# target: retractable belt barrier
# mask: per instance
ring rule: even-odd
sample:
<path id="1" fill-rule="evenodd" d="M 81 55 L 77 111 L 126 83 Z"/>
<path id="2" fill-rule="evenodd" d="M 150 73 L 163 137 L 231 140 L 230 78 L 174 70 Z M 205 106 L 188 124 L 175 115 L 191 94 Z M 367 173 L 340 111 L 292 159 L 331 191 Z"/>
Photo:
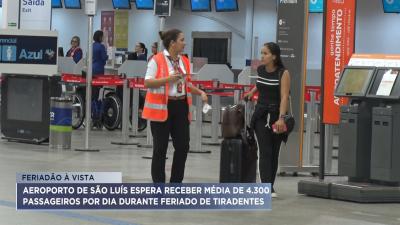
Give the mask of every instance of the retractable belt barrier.
<path id="1" fill-rule="evenodd" d="M 146 90 L 144 83 L 144 78 L 140 77 L 129 78 L 129 86 L 132 90 L 133 88 L 132 110 L 132 129 L 133 133 L 130 137 L 143 137 L 138 134 L 138 126 L 139 108 L 140 90 Z M 143 148 L 152 148 L 153 146 L 153 139 L 150 126 L 150 122 L 148 119 L 147 123 L 146 136 L 146 143 L 144 144 L 138 144 L 138 147 Z M 150 157 L 144 157 L 147 158 L 152 158 Z"/>
<path id="2" fill-rule="evenodd" d="M 146 90 L 144 84 L 144 78 L 140 77 L 135 77 L 133 78 L 129 78 L 129 88 L 132 89 L 133 94 L 132 95 L 132 122 L 131 120 L 132 128 L 132 133 L 129 137 L 147 137 L 144 135 L 139 134 L 139 125 L 138 120 L 139 116 L 139 112 L 140 104 L 139 106 L 140 98 L 140 90 Z M 146 143 L 149 144 L 151 143 Z"/>
<path id="3" fill-rule="evenodd" d="M 136 144 L 138 143 L 129 142 L 128 128 L 129 114 L 129 89 L 133 89 L 132 110 L 132 133 L 131 137 L 138 137 L 138 122 L 140 90 L 145 90 L 144 82 L 144 78 L 139 77 L 129 78 L 127 79 L 121 76 L 115 75 L 99 75 L 93 77 L 92 86 L 123 86 L 123 106 L 122 137 L 122 142 L 111 142 L 115 144 Z M 195 80 L 190 82 L 205 92 L 212 97 L 212 106 L 211 137 L 211 141 L 204 144 L 213 145 L 219 145 L 219 125 L 221 113 L 220 112 L 221 107 L 220 98 L 223 97 L 234 97 L 236 103 L 249 91 L 255 86 L 253 85 L 246 85 L 221 83 L 217 80 L 201 81 Z M 191 153 L 210 153 L 210 151 L 202 151 L 202 103 L 200 96 L 197 96 L 195 132 L 195 150 Z M 78 74 L 62 74 L 62 82 L 77 85 L 85 85 L 86 78 Z M 147 125 L 146 144 L 138 144 L 139 147 L 152 147 L 152 136 L 149 121 L 147 121 Z M 257 96 L 253 96 L 252 100 L 257 99 Z"/>
<path id="4" fill-rule="evenodd" d="M 139 143 L 135 142 L 129 141 L 128 131 L 129 119 L 129 102 L 130 98 L 129 91 L 129 81 L 124 76 L 112 75 L 98 75 L 93 77 L 92 86 L 122 86 L 123 88 L 122 118 L 121 141 L 112 141 L 111 144 L 122 145 L 136 145 Z M 62 79 L 61 77 L 62 82 L 71 84 L 76 85 L 86 85 L 86 79 L 82 75 L 72 74 L 62 74 Z"/>
<path id="5" fill-rule="evenodd" d="M 124 78 L 120 76 L 116 75 L 94 75 L 92 81 L 92 86 L 122 86 L 123 84 Z M 61 77 L 61 81 L 65 83 L 73 84 L 78 85 L 85 85 L 86 83 L 86 78 L 81 75 L 77 74 L 67 74 L 63 73 Z"/>
<path id="6" fill-rule="evenodd" d="M 318 110 L 318 105 L 320 100 L 321 94 L 319 86 L 305 86 L 305 94 L 304 98 L 305 98 L 307 112 L 305 120 L 305 127 L 306 131 L 305 136 L 305 147 L 303 153 L 303 160 L 304 158 L 303 164 L 308 166 L 312 166 L 316 164 L 315 159 L 317 158 L 315 150 L 315 145 L 314 141 L 315 135 L 313 135 L 319 131 L 319 121 L 320 116 Z"/>

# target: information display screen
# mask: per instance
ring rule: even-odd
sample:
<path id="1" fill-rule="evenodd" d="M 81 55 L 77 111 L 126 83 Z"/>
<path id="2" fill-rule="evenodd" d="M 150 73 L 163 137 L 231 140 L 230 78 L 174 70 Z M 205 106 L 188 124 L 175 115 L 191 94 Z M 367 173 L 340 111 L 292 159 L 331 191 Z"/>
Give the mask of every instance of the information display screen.
<path id="1" fill-rule="evenodd" d="M 64 0 L 64 2 L 65 8 L 70 9 L 81 9 L 81 1 L 79 0 Z"/>
<path id="2" fill-rule="evenodd" d="M 7 105 L 7 119 L 12 120 L 38 122 L 42 121 L 42 117 L 43 85 L 43 79 L 34 79 L 15 77 L 9 77 L 8 81 L 7 98 L 8 96 Z"/>
<path id="3" fill-rule="evenodd" d="M 131 9 L 131 7 L 130 0 L 112 0 L 114 10 L 115 9 Z"/>
<path id="4" fill-rule="evenodd" d="M 191 0 L 191 10 L 195 12 L 204 12 L 211 11 L 211 5 L 210 0 Z"/>
<path id="5" fill-rule="evenodd" d="M 383 0 L 383 8 L 385 13 L 400 13 L 400 0 Z"/>
<path id="6" fill-rule="evenodd" d="M 137 0 L 135 1 L 136 7 L 139 10 L 153 10 L 154 8 L 154 1 L 152 0 Z"/>
<path id="7" fill-rule="evenodd" d="M 237 0 L 215 0 L 215 7 L 217 12 L 230 11 L 238 11 L 238 4 Z"/>
<path id="8" fill-rule="evenodd" d="M 392 98 L 399 99 L 400 97 L 400 69 L 398 68 L 378 68 L 375 76 L 372 82 L 372 84 L 368 92 L 367 97 L 388 98 Z"/>
<path id="9" fill-rule="evenodd" d="M 309 12 L 312 13 L 323 13 L 324 6 L 323 3 L 325 1 L 321 0 L 309 0 Z"/>
<path id="10" fill-rule="evenodd" d="M 375 67 L 346 67 L 343 71 L 338 85 L 334 96 L 352 96 L 361 97 L 365 96 L 372 78 L 375 72 Z"/>
<path id="11" fill-rule="evenodd" d="M 52 0 L 51 5 L 52 3 L 52 8 L 62 8 L 62 1 L 60 0 Z"/>

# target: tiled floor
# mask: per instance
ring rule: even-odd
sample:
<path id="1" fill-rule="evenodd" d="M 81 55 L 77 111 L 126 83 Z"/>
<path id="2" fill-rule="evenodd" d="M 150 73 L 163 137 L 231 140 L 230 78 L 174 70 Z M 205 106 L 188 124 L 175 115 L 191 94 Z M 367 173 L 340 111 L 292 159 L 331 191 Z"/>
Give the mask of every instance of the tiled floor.
<path id="1" fill-rule="evenodd" d="M 278 177 L 276 185 L 280 197 L 272 202 L 272 211 L 253 211 L 238 212 L 216 211 L 61 211 L 40 212 L 30 211 L 15 211 L 15 176 L 16 172 L 33 171 L 121 171 L 123 175 L 123 182 L 151 182 L 150 173 L 150 160 L 141 158 L 144 156 L 151 156 L 151 149 L 141 149 L 135 146 L 122 146 L 110 145 L 111 141 L 119 139 L 120 132 L 93 131 L 91 141 L 93 146 L 100 148 L 100 152 L 49 151 L 47 145 L 33 145 L 0 141 L 0 172 L 1 176 L 0 189 L 0 225 L 25 225 L 104 224 L 156 224 L 186 225 L 195 224 L 252 224 L 317 225 L 321 224 L 326 225 L 366 225 L 389 224 L 400 224 L 400 204 L 360 204 L 307 197 L 297 194 L 297 182 L 302 179 L 310 179 L 310 177 Z M 190 154 L 187 162 L 185 182 L 217 182 L 219 173 L 219 147 L 206 146 L 213 152 L 209 154 Z M 83 141 L 83 131 L 73 131 L 73 148 L 82 147 Z M 172 160 L 171 149 L 167 163 L 167 173 L 170 172 L 170 167 Z M 144 142 L 145 138 L 138 141 Z"/>

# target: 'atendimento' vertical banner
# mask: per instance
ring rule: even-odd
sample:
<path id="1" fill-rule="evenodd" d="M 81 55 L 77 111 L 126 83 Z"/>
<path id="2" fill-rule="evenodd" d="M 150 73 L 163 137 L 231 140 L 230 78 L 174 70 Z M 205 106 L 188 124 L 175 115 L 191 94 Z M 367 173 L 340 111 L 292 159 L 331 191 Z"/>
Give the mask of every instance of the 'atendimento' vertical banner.
<path id="1" fill-rule="evenodd" d="M 303 129 L 304 99 L 305 66 L 307 57 L 306 58 L 308 6 L 308 0 L 278 0 L 278 7 L 277 34 L 277 42 L 280 46 L 281 50 L 281 56 L 284 64 L 291 74 L 291 92 L 293 111 L 296 122 L 294 130 L 290 135 L 286 151 L 281 151 L 282 155 L 280 163 L 281 167 L 290 166 L 301 166 L 302 156 Z"/>
<path id="2" fill-rule="evenodd" d="M 340 105 L 344 104 L 346 100 L 334 96 L 334 91 L 338 83 L 340 77 L 340 73 L 344 67 L 349 62 L 350 58 L 354 51 L 355 25 L 356 4 L 356 0 L 327 0 L 326 12 L 325 41 L 324 72 L 324 95 L 323 122 L 327 124 L 339 124 L 340 114 Z"/>

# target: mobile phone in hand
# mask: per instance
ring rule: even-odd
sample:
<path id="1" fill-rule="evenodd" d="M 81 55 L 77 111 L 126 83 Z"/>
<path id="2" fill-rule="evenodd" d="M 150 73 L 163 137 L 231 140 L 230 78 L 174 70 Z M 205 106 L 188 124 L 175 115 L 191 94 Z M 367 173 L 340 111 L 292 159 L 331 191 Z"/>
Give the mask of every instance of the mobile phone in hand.
<path id="1" fill-rule="evenodd" d="M 273 132 L 276 133 L 277 133 L 277 129 L 276 124 L 273 124 L 272 127 Z M 287 127 L 285 123 L 283 130 L 283 132 L 286 132 L 287 131 Z"/>

